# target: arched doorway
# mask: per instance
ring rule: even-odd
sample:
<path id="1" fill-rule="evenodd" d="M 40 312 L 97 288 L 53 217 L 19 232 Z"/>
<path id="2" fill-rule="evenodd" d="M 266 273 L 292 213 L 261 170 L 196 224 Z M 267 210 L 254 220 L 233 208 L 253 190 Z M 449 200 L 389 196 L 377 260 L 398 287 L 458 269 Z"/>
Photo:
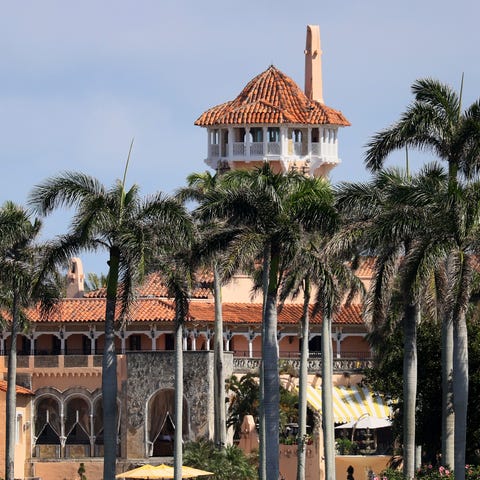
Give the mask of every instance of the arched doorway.
<path id="1" fill-rule="evenodd" d="M 148 404 L 148 440 L 149 450 L 148 455 L 151 457 L 173 456 L 175 425 L 175 393 L 174 389 L 163 389 L 154 394 L 151 398 Z M 183 421 L 182 436 L 184 439 L 188 438 L 188 417 L 187 404 L 185 398 L 183 400 Z"/>

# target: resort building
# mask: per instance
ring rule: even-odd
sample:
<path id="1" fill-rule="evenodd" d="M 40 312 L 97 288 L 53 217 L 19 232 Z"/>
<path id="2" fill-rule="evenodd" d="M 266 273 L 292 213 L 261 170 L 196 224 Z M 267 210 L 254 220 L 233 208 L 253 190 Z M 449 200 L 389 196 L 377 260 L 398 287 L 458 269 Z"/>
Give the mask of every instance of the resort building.
<path id="1" fill-rule="evenodd" d="M 73 258 L 67 276 L 67 296 L 46 319 L 36 310 L 30 311 L 30 328 L 19 337 L 17 414 L 19 451 L 15 463 L 15 478 L 39 477 L 48 480 L 61 480 L 75 477 L 80 462 L 84 463 L 88 480 L 100 480 L 102 475 L 103 429 L 102 422 L 101 369 L 104 339 L 105 289 L 85 293 L 81 259 Z M 323 101 L 319 28 L 311 25 L 307 29 L 305 92 L 290 78 L 272 65 L 249 82 L 236 98 L 208 110 L 194 122 L 205 129 L 208 137 L 207 166 L 217 170 L 251 168 L 268 161 L 279 173 L 297 169 L 307 175 L 324 176 L 339 162 L 339 128 L 350 125 L 342 113 L 326 106 Z M 160 275 L 153 272 L 140 288 L 129 318 L 116 332 L 116 347 L 118 355 L 118 472 L 124 471 L 136 465 L 172 455 L 174 424 L 174 306 Z M 211 274 L 205 271 L 197 276 L 183 338 L 184 362 L 184 408 L 183 437 L 185 441 L 213 436 L 213 335 L 214 307 Z M 256 371 L 259 365 L 261 337 L 262 298 L 251 294 L 252 281 L 247 275 L 237 275 L 223 290 L 225 376 Z M 356 383 L 362 371 L 371 362 L 360 302 L 343 307 L 333 320 L 332 342 L 336 385 L 347 387 Z M 303 312 L 300 299 L 288 301 L 278 315 L 278 340 L 282 370 L 291 371 L 299 367 L 299 321 Z M 311 320 L 309 372 L 314 379 L 321 370 L 321 318 L 316 314 Z M 0 372 L 6 377 L 10 335 L 6 327 L 0 334 Z M 372 272 L 372 261 L 367 258 L 356 273 L 367 284 Z M 0 477 L 3 476 L 4 462 L 0 462 Z"/>

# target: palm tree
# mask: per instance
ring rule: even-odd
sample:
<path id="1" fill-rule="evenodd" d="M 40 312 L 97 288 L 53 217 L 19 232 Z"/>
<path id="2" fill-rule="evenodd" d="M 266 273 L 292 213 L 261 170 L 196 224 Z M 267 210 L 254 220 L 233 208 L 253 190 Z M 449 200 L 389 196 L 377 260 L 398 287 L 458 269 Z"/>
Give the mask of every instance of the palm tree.
<path id="1" fill-rule="evenodd" d="M 462 112 L 463 77 L 460 95 L 450 87 L 435 80 L 429 78 L 417 80 L 411 87 L 415 99 L 394 125 L 376 134 L 368 144 L 365 161 L 368 168 L 373 171 L 380 169 L 391 152 L 406 147 L 412 147 L 431 152 L 448 163 L 450 184 L 454 190 L 459 172 L 467 177 L 477 172 L 480 164 L 480 99 Z M 454 465 L 457 475 L 464 476 L 464 447 L 466 433 L 462 425 L 466 425 L 466 418 L 457 418 L 459 413 L 455 411 L 455 448 L 461 448 L 455 455 L 455 462 L 453 457 L 452 418 L 450 412 L 454 411 L 448 389 L 444 387 L 443 396 L 443 411 L 445 415 L 442 422 L 442 458 L 445 465 Z M 444 330 L 444 361 L 442 375 L 442 384 L 446 387 L 449 383 L 449 378 L 455 373 L 450 365 L 453 352 L 445 350 L 451 343 L 458 357 L 466 358 L 469 353 L 457 351 L 464 348 L 465 342 L 459 340 L 456 334 L 454 342 L 449 341 L 453 335 L 452 330 L 448 331 L 449 326 L 463 332 L 466 327 L 458 324 L 463 320 L 445 318 L 443 325 Z M 457 388 L 461 388 L 464 392 L 457 392 L 456 396 L 464 398 L 469 385 L 465 384 L 460 386 L 457 382 Z M 466 413 L 466 404 L 460 408 Z"/>
<path id="2" fill-rule="evenodd" d="M 170 297 L 174 298 L 175 308 L 175 411 L 174 454 L 174 480 L 180 480 L 182 477 L 183 453 L 183 336 L 185 321 L 188 315 L 190 295 L 193 275 L 191 258 L 187 250 L 179 248 L 173 255 L 171 253 L 161 259 L 157 259 L 166 279 L 166 283 Z"/>
<path id="3" fill-rule="evenodd" d="M 37 219 L 31 221 L 29 213 L 21 207 L 11 202 L 6 202 L 0 209 L 0 230 L 2 234 L 0 241 L 0 304 L 9 314 L 9 319 L 4 318 L 0 313 L 0 319 L 10 323 L 10 343 L 8 363 L 7 397 L 6 404 L 6 429 L 5 476 L 6 480 L 14 480 L 14 470 L 16 407 L 17 336 L 27 325 L 28 321 L 26 308 L 33 306 L 36 302 L 40 302 L 40 309 L 42 314 L 46 314 L 54 305 L 55 301 L 59 298 L 60 288 L 56 278 L 51 272 L 42 272 L 41 265 L 43 247 L 36 245 L 41 227 L 41 222 Z"/>
<path id="4" fill-rule="evenodd" d="M 350 268 L 342 259 L 328 252 L 327 246 L 331 236 L 320 236 L 315 233 L 311 235 L 306 235 L 298 251 L 284 280 L 281 296 L 283 302 L 289 294 L 298 295 L 303 289 L 303 309 L 301 323 L 301 353 L 299 383 L 299 430 L 297 440 L 298 447 L 297 480 L 305 479 L 305 450 L 307 399 L 308 355 L 308 340 L 311 292 L 313 286 L 316 290 L 314 297 L 314 314 L 319 310 L 322 314 L 322 425 L 324 437 L 324 453 L 326 472 L 326 478 L 335 478 L 335 471 L 333 397 L 333 377 L 332 332 L 331 326 L 333 315 L 338 311 L 345 296 L 349 292 L 348 299 L 352 298 L 357 292 L 363 293 L 363 285 Z"/>
<path id="5" fill-rule="evenodd" d="M 415 422 L 417 371 L 416 326 L 420 319 L 420 306 L 421 291 L 418 280 L 425 258 L 417 258 L 415 262 L 408 261 L 410 254 L 425 232 L 425 226 L 428 222 L 428 216 L 423 203 L 408 193 L 413 192 L 421 198 L 429 198 L 424 192 L 434 191 L 441 184 L 443 177 L 435 167 L 428 167 L 417 177 L 406 176 L 400 172 L 392 170 L 378 172 L 373 180 L 366 184 L 344 184 L 340 186 L 337 195 L 337 205 L 346 218 L 346 227 L 335 241 L 348 250 L 356 245 L 358 249 L 372 253 L 376 256 L 375 275 L 366 303 L 366 312 L 371 318 L 373 331 L 381 331 L 387 319 L 395 286 L 401 285 L 403 313 L 402 318 L 404 334 L 404 407 L 403 456 L 404 474 L 406 478 L 413 478 L 415 467 Z"/>
<path id="6" fill-rule="evenodd" d="M 335 220 L 330 187 L 324 180 L 309 178 L 292 172 L 285 175 L 274 173 L 268 163 L 254 170 L 241 170 L 225 173 L 224 179 L 215 191 L 207 194 L 207 201 L 199 207 L 199 213 L 209 218 L 218 218 L 224 221 L 227 227 L 239 229 L 228 249 L 226 271 L 236 271 L 240 266 L 255 260 L 263 264 L 264 279 L 263 292 L 264 297 L 262 347 L 261 394 L 261 410 L 265 428 L 261 441 L 265 446 L 265 458 L 261 458 L 260 471 L 263 479 L 267 471 L 269 478 L 277 478 L 279 474 L 279 382 L 277 328 L 278 291 L 286 265 L 294 256 L 295 247 L 298 243 L 301 231 L 331 227 Z"/>
<path id="7" fill-rule="evenodd" d="M 214 442 L 220 449 L 226 445 L 226 426 L 224 361 L 222 301 L 222 284 L 225 279 L 221 277 L 218 263 L 219 245 L 208 245 L 210 235 L 218 233 L 218 222 L 214 220 L 203 223 L 199 230 L 204 234 L 197 249 L 200 258 L 212 267 L 213 273 L 213 291 L 215 311 L 214 328 L 214 362 L 215 366 L 214 383 Z M 209 171 L 201 174 L 194 173 L 187 177 L 188 186 L 180 190 L 177 195 L 181 200 L 194 200 L 200 203 L 206 201 L 206 193 L 214 190 L 219 179 L 218 174 L 212 176 Z M 225 243 L 221 242 L 220 247 L 223 251 Z"/>
<path id="8" fill-rule="evenodd" d="M 465 472 L 464 466 L 466 442 L 464 437 L 457 435 L 457 429 L 466 432 L 466 425 L 468 397 L 468 357 L 466 317 L 474 281 L 474 267 L 480 244 L 478 240 L 480 231 L 480 182 L 455 183 L 445 182 L 434 190 L 430 190 L 425 197 L 425 208 L 428 219 L 424 233 L 410 255 L 413 264 L 421 258 L 423 273 L 420 278 L 427 279 L 432 277 L 439 263 L 446 268 L 446 282 L 444 308 L 447 312 L 451 312 L 454 320 L 453 397 L 453 405 L 455 412 L 455 468 L 457 472 L 456 477 L 464 478 Z M 418 192 L 412 192 L 412 196 L 418 197 Z"/>
<path id="9" fill-rule="evenodd" d="M 119 293 L 121 306 L 120 319 L 126 319 L 133 299 L 134 285 L 142 279 L 145 258 L 154 255 L 157 250 L 171 248 L 190 233 L 190 220 L 185 208 L 177 201 L 159 193 L 145 199 L 140 199 L 138 186 L 134 185 L 127 191 L 125 187 L 125 177 L 108 190 L 96 179 L 83 173 L 66 172 L 47 180 L 35 187 L 30 197 L 30 203 L 40 214 L 47 215 L 60 206 L 75 207 L 76 211 L 70 225 L 69 233 L 58 238 L 52 250 L 51 263 L 66 263 L 71 256 L 79 251 L 104 249 L 109 253 L 105 317 L 105 343 L 102 367 L 102 391 L 104 419 L 104 480 L 114 480 L 117 445 L 117 363 L 115 347 L 115 312 Z M 122 287 L 119 291 L 119 281 Z"/>

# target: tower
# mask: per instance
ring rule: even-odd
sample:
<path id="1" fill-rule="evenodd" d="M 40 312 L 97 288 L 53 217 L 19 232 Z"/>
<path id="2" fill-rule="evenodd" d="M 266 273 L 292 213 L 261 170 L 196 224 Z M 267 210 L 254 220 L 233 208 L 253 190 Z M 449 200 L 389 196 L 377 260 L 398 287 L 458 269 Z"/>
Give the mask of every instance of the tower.
<path id="1" fill-rule="evenodd" d="M 208 140 L 207 165 L 216 170 L 250 168 L 269 162 L 276 172 L 286 172 L 290 170 L 298 170 L 306 174 L 326 177 L 331 169 L 340 162 L 338 155 L 338 128 L 351 125 L 341 112 L 326 106 L 323 102 L 320 38 L 319 26 L 309 25 L 307 29 L 307 36 L 305 54 L 305 92 L 289 77 L 272 65 L 249 82 L 235 99 L 206 110 L 194 123 L 207 129 Z"/>

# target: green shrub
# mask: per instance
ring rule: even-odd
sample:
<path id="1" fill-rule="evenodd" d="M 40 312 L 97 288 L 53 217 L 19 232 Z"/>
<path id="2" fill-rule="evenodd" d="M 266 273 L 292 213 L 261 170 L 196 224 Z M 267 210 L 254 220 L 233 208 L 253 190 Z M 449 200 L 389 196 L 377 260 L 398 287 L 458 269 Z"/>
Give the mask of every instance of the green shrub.
<path id="1" fill-rule="evenodd" d="M 194 442 L 190 442 L 186 444 L 183 458 L 184 464 L 196 468 L 212 472 L 216 475 L 207 478 L 214 480 L 253 480 L 257 478 L 257 472 L 258 466 L 256 457 L 245 455 L 241 449 L 233 445 L 229 445 L 222 449 L 216 448 L 213 442 L 208 440 L 201 440 Z"/>

